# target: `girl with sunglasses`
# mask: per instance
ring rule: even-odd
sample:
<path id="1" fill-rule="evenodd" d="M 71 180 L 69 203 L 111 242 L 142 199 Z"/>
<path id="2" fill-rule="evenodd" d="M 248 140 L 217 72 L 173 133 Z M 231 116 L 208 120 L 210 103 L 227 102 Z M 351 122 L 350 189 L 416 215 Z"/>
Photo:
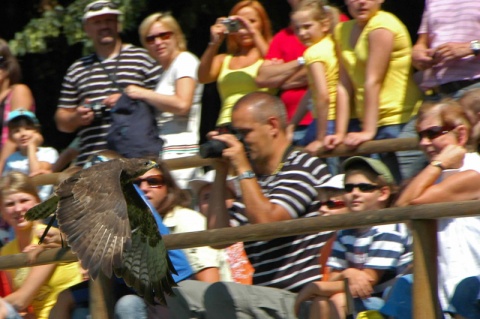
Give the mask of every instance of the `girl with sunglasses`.
<path id="1" fill-rule="evenodd" d="M 154 13 L 145 18 L 139 28 L 139 34 L 142 44 L 153 58 L 161 65 L 163 71 L 154 90 L 131 85 L 126 88 L 127 95 L 134 99 L 140 99 L 155 107 L 157 123 L 160 137 L 164 140 L 163 149 L 160 155 L 164 159 L 176 158 L 196 155 L 198 150 L 201 108 L 201 100 L 204 86 L 198 82 L 197 75 L 199 60 L 195 55 L 188 51 L 185 36 L 176 19 L 169 13 Z M 172 173 L 181 188 L 186 188 L 188 181 L 196 176 L 197 168 L 187 168 L 173 171 Z"/>
<path id="2" fill-rule="evenodd" d="M 355 312 L 374 311 L 380 309 L 383 304 L 382 294 L 386 287 L 392 284 L 396 276 L 406 270 L 412 260 L 411 245 L 411 237 L 405 224 L 394 224 L 355 229 L 347 229 L 338 231 L 327 265 L 331 270 L 328 281 L 315 282 L 308 284 L 299 292 L 295 305 L 296 311 L 304 300 L 312 300 L 310 311 L 310 318 L 346 318 L 346 298 L 343 278 L 348 278 L 350 292 L 354 299 Z M 350 213 L 378 210 L 388 207 L 395 192 L 395 181 L 389 169 L 379 160 L 359 156 L 355 156 L 346 160 L 343 165 L 345 173 L 345 193 L 343 198 Z"/>
<path id="3" fill-rule="evenodd" d="M 460 104 L 451 98 L 438 101 L 424 102 L 419 111 L 416 127 L 420 138 L 420 145 L 431 162 L 405 187 L 396 203 L 397 206 L 416 205 L 434 203 L 473 200 L 480 200 L 480 155 L 476 152 L 477 142 L 472 136 L 472 127 L 471 118 Z M 480 289 L 480 282 L 469 288 L 459 284 L 464 280 L 480 275 L 480 247 L 477 242 L 480 235 L 480 216 L 458 218 L 442 218 L 437 221 L 438 258 L 438 293 L 440 304 L 444 312 L 455 313 L 457 318 L 479 318 L 480 308 L 477 294 L 473 293 L 474 289 Z M 411 290 L 412 278 L 405 277 L 394 288 L 390 298 L 392 302 L 387 304 L 383 312 L 393 318 L 411 319 L 411 307 L 395 307 L 395 304 L 411 305 L 411 294 L 404 293 Z M 458 294 L 465 298 L 457 298 Z"/>

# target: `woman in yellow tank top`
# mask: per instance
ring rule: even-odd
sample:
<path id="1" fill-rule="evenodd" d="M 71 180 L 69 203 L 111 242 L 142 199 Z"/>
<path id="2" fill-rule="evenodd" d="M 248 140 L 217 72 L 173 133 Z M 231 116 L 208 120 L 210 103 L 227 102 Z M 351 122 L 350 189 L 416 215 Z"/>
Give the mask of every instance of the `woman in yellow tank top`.
<path id="1" fill-rule="evenodd" d="M 21 313 L 28 312 L 32 305 L 35 318 L 40 319 L 48 319 L 51 308 L 55 305 L 59 292 L 82 281 L 79 263 L 66 263 L 52 264 L 8 270 L 7 274 L 12 284 L 12 293 L 3 298 Z M 37 227 L 43 227 L 26 220 L 24 216 L 26 211 L 40 202 L 36 189 L 28 176 L 18 172 L 11 172 L 0 179 L 0 207 L 2 216 L 15 232 L 15 239 L 0 249 L 0 256 L 20 253 L 37 243 L 39 239 L 36 234 Z"/>
<path id="2" fill-rule="evenodd" d="M 259 90 L 269 90 L 259 88 L 255 82 L 256 75 L 266 53 L 271 39 L 271 26 L 269 18 L 263 6 L 257 1 L 240 1 L 231 9 L 229 18 L 222 17 L 218 18 L 215 24 L 211 26 L 211 40 L 202 56 L 198 72 L 199 83 L 210 83 L 216 81 L 222 104 L 219 117 L 217 121 L 217 126 L 228 125 L 231 121 L 231 110 L 236 101 L 247 93 Z M 219 47 L 225 38 L 227 38 L 227 53 L 218 54 Z"/>

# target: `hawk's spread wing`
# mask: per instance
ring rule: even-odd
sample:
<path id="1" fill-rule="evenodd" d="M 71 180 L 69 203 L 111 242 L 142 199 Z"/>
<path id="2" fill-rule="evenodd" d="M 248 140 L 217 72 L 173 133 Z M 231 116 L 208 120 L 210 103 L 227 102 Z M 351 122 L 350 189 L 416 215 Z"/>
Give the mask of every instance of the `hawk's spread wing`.
<path id="1" fill-rule="evenodd" d="M 122 254 L 125 245 L 129 246 L 131 233 L 126 204 L 121 185 L 121 162 L 113 161 L 99 164 L 88 169 L 80 171 L 60 184 L 56 192 L 60 199 L 57 212 L 60 229 L 67 235 L 67 241 L 80 260 L 83 267 L 87 269 L 92 278 L 96 278 L 100 267 L 107 276 L 111 276 L 113 267 L 120 267 L 122 263 Z"/>
<path id="2" fill-rule="evenodd" d="M 132 184 L 125 186 L 125 196 L 128 208 L 128 213 L 132 231 L 131 246 L 124 251 L 122 267 L 115 268 L 115 274 L 124 279 L 127 284 L 135 289 L 139 295 L 143 296 L 147 302 L 154 303 L 154 297 L 157 297 L 159 302 L 165 304 L 165 299 L 163 293 L 174 294 L 171 287 L 176 285 L 171 275 L 175 270 L 171 262 L 156 223 L 153 213 Z"/>

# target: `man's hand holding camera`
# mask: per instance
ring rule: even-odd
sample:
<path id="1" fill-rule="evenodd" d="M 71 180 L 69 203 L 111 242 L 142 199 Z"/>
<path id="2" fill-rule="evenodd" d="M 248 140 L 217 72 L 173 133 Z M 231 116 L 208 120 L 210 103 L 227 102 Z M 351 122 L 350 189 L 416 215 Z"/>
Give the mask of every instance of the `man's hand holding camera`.
<path id="1" fill-rule="evenodd" d="M 229 160 L 229 161 L 237 173 L 241 173 L 248 170 L 251 170 L 251 166 L 244 145 L 235 135 L 231 134 L 220 134 L 216 131 L 208 133 L 208 137 L 212 140 L 221 141 L 226 147 L 222 152 L 222 157 Z"/>

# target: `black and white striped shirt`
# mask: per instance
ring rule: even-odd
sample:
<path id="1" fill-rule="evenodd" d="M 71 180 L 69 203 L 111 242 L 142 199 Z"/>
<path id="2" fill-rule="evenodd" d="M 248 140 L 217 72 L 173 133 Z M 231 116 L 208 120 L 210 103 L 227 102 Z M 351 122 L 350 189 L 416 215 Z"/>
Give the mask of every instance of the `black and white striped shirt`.
<path id="1" fill-rule="evenodd" d="M 95 54 L 91 54 L 76 61 L 70 66 L 63 80 L 61 95 L 58 104 L 58 108 L 74 108 L 84 103 L 87 98 L 94 104 L 100 105 L 105 98 L 112 94 L 120 92 L 106 72 L 104 68 L 112 75 L 117 83 L 123 88 L 131 84 L 154 89 L 161 72 L 160 66 L 148 54 L 145 49 L 126 44 L 118 56 L 106 59 L 100 63 Z M 98 113 L 91 125 L 79 129 L 78 134 L 80 138 L 80 154 L 77 160 L 77 165 L 83 165 L 88 156 L 100 150 L 106 149 L 106 136 L 110 123 L 110 112 L 103 107 Z"/>
<path id="2" fill-rule="evenodd" d="M 265 241 L 245 242 L 245 249 L 254 270 L 253 284 L 285 289 L 296 292 L 307 283 L 321 279 L 319 260 L 319 252 L 327 240 L 332 236 L 333 232 L 323 232 L 319 233 L 286 237 Z M 269 198 L 271 202 L 284 207 L 289 213 L 293 219 L 318 216 L 318 204 L 316 200 L 317 192 L 314 187 L 324 182 L 330 177 L 327 167 L 320 159 L 298 151 L 294 151 L 287 158 L 282 168 L 277 174 L 265 176 L 256 176 L 265 196 Z M 244 214 L 245 206 L 242 202 L 235 202 L 231 212 L 235 224 L 245 225 L 249 223 Z"/>

